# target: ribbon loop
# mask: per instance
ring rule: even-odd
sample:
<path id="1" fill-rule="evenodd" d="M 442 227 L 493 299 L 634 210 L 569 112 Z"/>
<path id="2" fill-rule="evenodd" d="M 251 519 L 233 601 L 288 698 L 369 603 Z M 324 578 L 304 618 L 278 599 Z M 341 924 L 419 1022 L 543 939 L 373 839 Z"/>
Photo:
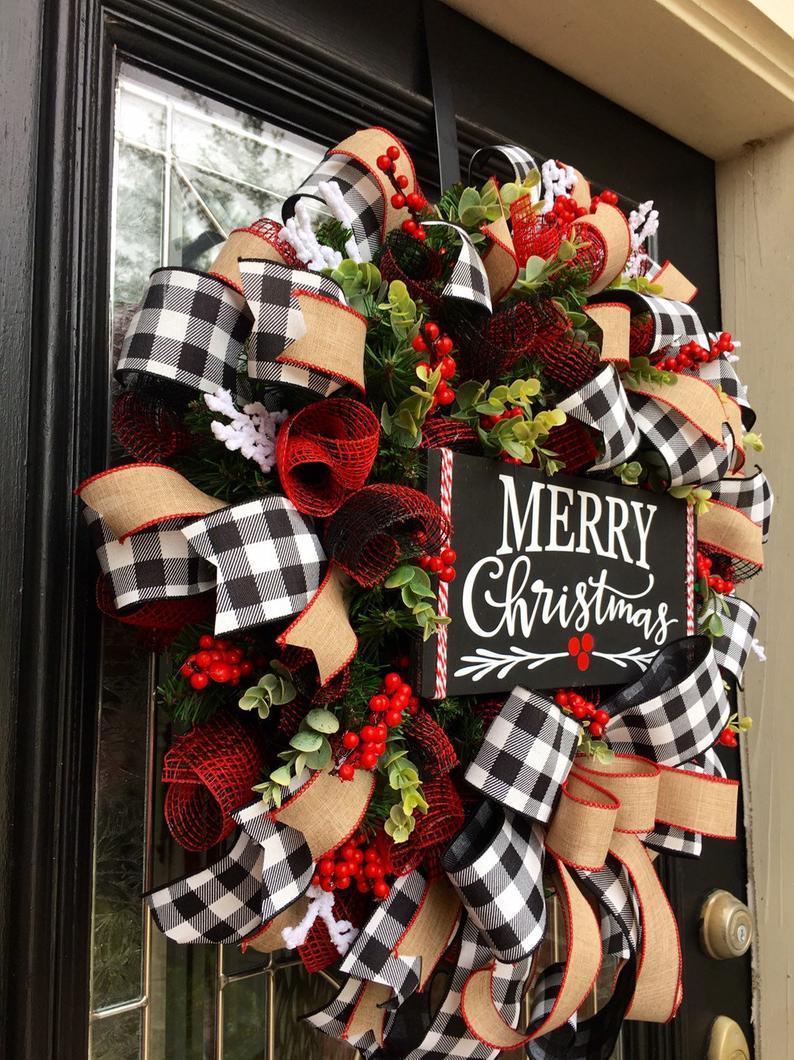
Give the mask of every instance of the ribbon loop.
<path id="1" fill-rule="evenodd" d="M 558 407 L 567 414 L 600 432 L 603 437 L 604 454 L 593 466 L 592 471 L 608 470 L 626 461 L 638 449 L 640 442 L 640 434 L 615 366 L 610 363 L 604 365 L 595 377 L 557 403 Z"/>

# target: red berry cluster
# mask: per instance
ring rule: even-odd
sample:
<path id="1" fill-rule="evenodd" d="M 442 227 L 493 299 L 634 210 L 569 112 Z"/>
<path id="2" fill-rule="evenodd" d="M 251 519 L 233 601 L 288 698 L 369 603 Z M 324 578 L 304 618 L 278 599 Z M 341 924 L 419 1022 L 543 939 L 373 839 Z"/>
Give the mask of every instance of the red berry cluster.
<path id="1" fill-rule="evenodd" d="M 425 554 L 419 558 L 419 564 L 424 570 L 437 575 L 441 581 L 450 582 L 456 578 L 456 572 L 454 567 L 457 557 L 455 550 L 446 546 L 437 556 Z"/>
<path id="2" fill-rule="evenodd" d="M 592 197 L 590 205 L 590 212 L 594 213 L 601 202 L 605 204 L 616 206 L 619 201 L 618 194 L 609 189 L 604 189 L 600 194 Z"/>
<path id="3" fill-rule="evenodd" d="M 424 196 L 419 192 L 404 193 L 409 182 L 407 176 L 395 174 L 395 164 L 401 153 L 399 148 L 393 145 L 387 149 L 386 154 L 379 156 L 376 161 L 378 168 L 388 176 L 395 190 L 391 198 L 391 204 L 396 209 L 408 208 L 412 215 L 411 219 L 406 219 L 402 224 L 402 230 L 413 237 L 421 241 L 426 239 L 427 234 L 419 219 L 421 212 L 425 210 L 428 204 Z"/>
<path id="4" fill-rule="evenodd" d="M 342 735 L 342 744 L 345 749 L 358 752 L 358 764 L 362 769 L 371 770 L 375 768 L 380 757 L 385 753 L 388 730 L 401 726 L 406 711 L 412 716 L 419 708 L 419 700 L 411 686 L 396 672 L 390 672 L 385 676 L 380 690 L 369 699 L 370 717 L 359 733 L 349 730 Z M 353 779 L 355 770 L 354 762 L 347 761 L 339 767 L 340 780 L 348 781 Z"/>
<path id="5" fill-rule="evenodd" d="M 259 659 L 253 660 L 246 658 L 246 648 L 235 645 L 227 640 L 215 638 L 210 635 L 202 635 L 198 643 L 199 651 L 190 655 L 180 669 L 181 675 L 187 679 L 194 690 L 200 691 L 208 687 L 210 680 L 219 684 L 239 685 L 241 677 L 248 677 L 253 671 L 255 662 L 260 665 Z M 261 666 L 266 662 L 262 659 Z"/>
<path id="6" fill-rule="evenodd" d="M 575 200 L 571 197 L 563 195 L 558 195 L 555 199 L 552 209 L 546 216 L 550 223 L 564 225 L 569 225 L 578 218 L 588 213 L 587 209 L 578 205 Z"/>
<path id="7" fill-rule="evenodd" d="M 413 350 L 420 354 L 429 354 L 429 361 L 419 361 L 416 367 L 425 367 L 429 373 L 438 368 L 442 380 L 435 391 L 433 405 L 449 406 L 454 400 L 455 392 L 448 384 L 457 374 L 457 362 L 451 355 L 454 348 L 453 339 L 448 335 L 443 333 L 435 322 L 430 321 L 424 325 L 420 334 L 416 335 L 412 341 Z"/>
<path id="8" fill-rule="evenodd" d="M 736 734 L 730 726 L 727 726 L 720 734 L 716 742 L 727 747 L 738 747 L 738 742 Z"/>
<path id="9" fill-rule="evenodd" d="M 327 853 L 317 863 L 317 870 L 312 879 L 312 884 L 319 886 L 325 891 L 346 890 L 354 880 L 359 893 L 371 893 L 379 899 L 384 899 L 390 894 L 390 886 L 384 877 L 392 874 L 388 853 L 384 843 L 379 841 L 380 837 L 369 843 L 364 833 L 360 832 L 334 851 Z"/>
<path id="10" fill-rule="evenodd" d="M 729 579 L 725 579 L 718 574 L 711 574 L 712 564 L 711 558 L 698 551 L 696 554 L 696 569 L 698 580 L 705 580 L 709 588 L 713 589 L 718 594 L 728 594 L 734 591 L 735 583 Z"/>
<path id="11" fill-rule="evenodd" d="M 707 350 L 693 341 L 681 346 L 676 355 L 666 358 L 661 362 L 665 370 L 673 372 L 691 368 L 698 363 L 707 363 L 716 359 L 723 353 L 732 351 L 735 347 L 730 333 L 724 332 L 709 345 L 711 349 Z"/>
<path id="12" fill-rule="evenodd" d="M 610 719 L 610 715 L 605 710 L 599 709 L 591 702 L 587 700 L 581 695 L 569 689 L 559 689 L 555 695 L 555 702 L 562 710 L 588 725 L 589 734 L 595 738 L 600 738 Z"/>

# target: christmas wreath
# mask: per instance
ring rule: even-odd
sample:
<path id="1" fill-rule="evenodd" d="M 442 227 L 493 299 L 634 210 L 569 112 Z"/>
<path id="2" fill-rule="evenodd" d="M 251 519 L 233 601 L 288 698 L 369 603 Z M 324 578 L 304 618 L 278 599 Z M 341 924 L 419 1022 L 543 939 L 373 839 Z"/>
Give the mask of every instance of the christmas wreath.
<path id="1" fill-rule="evenodd" d="M 487 1058 L 523 1045 L 532 1057 L 609 1057 L 624 1018 L 667 1022 L 682 1000 L 677 926 L 648 851 L 697 857 L 703 836 L 735 836 L 737 784 L 726 778 L 714 744 L 733 745 L 750 720 L 731 713 L 726 687 L 741 679 L 758 618 L 734 588 L 759 570 L 773 500 L 763 472 L 744 470 L 747 450 L 760 448 L 729 333 L 707 333 L 690 304 L 697 291 L 672 264 L 652 261 L 647 249 L 659 218 L 650 201 L 625 214 L 615 192 L 592 190 L 577 169 L 509 145 L 476 152 L 468 182 L 427 203 L 405 147 L 387 130 L 370 127 L 337 144 L 284 206 L 283 224 L 265 218 L 230 234 L 208 273 L 174 267 L 156 269 L 121 349 L 112 426 L 130 461 L 94 476 L 79 487 L 102 569 L 96 596 L 102 612 L 134 627 L 172 666 L 158 693 L 163 706 L 184 729 L 164 757 L 165 815 L 173 839 L 192 852 L 228 843 L 206 868 L 146 896 L 160 929 L 176 943 L 239 943 L 264 951 L 295 947 L 311 972 L 340 961 L 345 982 L 334 1001 L 305 1019 L 370 1056 Z M 538 956 L 552 899 L 563 909 L 567 943 L 564 959 L 544 966 Z M 605 959 L 616 971 L 610 1000 L 593 1017 L 576 1019 Z M 439 1001 L 431 1004 L 430 981 L 448 971 Z M 502 174 L 477 184 L 491 158 Z"/>

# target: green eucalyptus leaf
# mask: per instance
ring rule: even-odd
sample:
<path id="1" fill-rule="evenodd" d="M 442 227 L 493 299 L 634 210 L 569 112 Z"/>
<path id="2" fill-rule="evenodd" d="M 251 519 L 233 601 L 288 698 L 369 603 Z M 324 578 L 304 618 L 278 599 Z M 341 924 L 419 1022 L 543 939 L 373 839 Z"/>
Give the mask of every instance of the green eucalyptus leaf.
<path id="1" fill-rule="evenodd" d="M 340 724 L 339 719 L 330 711 L 320 708 L 314 708 L 309 711 L 304 720 L 307 725 L 316 732 L 327 734 L 332 734 L 338 731 Z"/>
<path id="2" fill-rule="evenodd" d="M 320 733 L 303 730 L 299 730 L 290 740 L 290 746 L 301 752 L 308 753 L 314 752 L 320 748 L 324 739 Z"/>
<path id="3" fill-rule="evenodd" d="M 404 564 L 399 566 L 389 575 L 384 584 L 388 588 L 397 588 L 403 585 L 410 583 L 414 577 L 415 571 L 421 569 L 409 564 Z"/>

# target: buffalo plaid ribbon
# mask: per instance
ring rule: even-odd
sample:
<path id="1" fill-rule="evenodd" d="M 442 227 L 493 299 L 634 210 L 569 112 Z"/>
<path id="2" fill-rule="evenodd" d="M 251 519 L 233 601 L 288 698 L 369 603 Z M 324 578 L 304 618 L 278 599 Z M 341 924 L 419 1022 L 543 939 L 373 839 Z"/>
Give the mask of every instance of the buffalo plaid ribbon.
<path id="1" fill-rule="evenodd" d="M 140 377 L 154 377 L 161 381 L 167 380 L 182 387 L 212 393 L 221 387 L 236 396 L 238 390 L 238 367 L 244 343 L 251 329 L 251 320 L 241 293 L 218 277 L 188 269 L 167 267 L 154 270 L 142 303 L 129 325 L 116 371 L 117 377 L 124 383 L 134 382 Z"/>
<path id="2" fill-rule="evenodd" d="M 307 270 L 293 268 L 274 261 L 240 259 L 239 266 L 245 298 L 253 317 L 253 326 L 248 345 L 248 374 L 250 378 L 264 380 L 271 383 L 300 386 L 326 397 L 340 388 L 341 383 L 330 375 L 316 368 L 280 362 L 280 358 L 296 340 L 301 338 L 307 333 L 307 325 L 295 293 L 308 291 L 347 307 L 347 302 L 340 286 L 328 277 Z"/>
<path id="3" fill-rule="evenodd" d="M 481 170 L 489 158 L 496 154 L 505 159 L 512 168 L 515 182 L 521 183 L 533 170 L 539 173 L 538 168 L 533 158 L 523 147 L 513 144 L 503 144 L 480 148 L 472 154 L 469 164 L 468 175 L 469 183 L 472 184 L 472 176 L 475 169 L 478 165 Z M 533 201 L 538 201 L 540 180 L 533 190 Z"/>
<path id="4" fill-rule="evenodd" d="M 217 568 L 216 634 L 246 628 L 297 614 L 305 608 L 320 586 L 324 569 L 325 555 L 310 520 L 301 515 L 290 501 L 281 496 L 269 496 L 217 511 L 184 527 L 181 531 L 194 550 Z"/>
<path id="5" fill-rule="evenodd" d="M 763 472 L 759 470 L 749 477 L 739 477 L 725 478 L 710 487 L 712 500 L 736 508 L 752 522 L 761 527 L 763 541 L 767 541 L 774 501 L 774 497 L 767 479 Z"/>
<path id="6" fill-rule="evenodd" d="M 599 432 L 603 437 L 604 452 L 598 462 L 592 466 L 593 471 L 607 470 L 616 467 L 627 460 L 636 452 L 640 442 L 640 434 L 615 366 L 607 363 L 594 378 L 558 402 L 558 408 L 575 419 Z"/>
<path id="7" fill-rule="evenodd" d="M 212 566 L 198 556 L 177 527 L 178 523 L 172 522 L 166 531 L 156 528 L 139 531 L 120 542 L 97 512 L 86 506 L 84 513 L 101 569 L 108 581 L 116 609 L 121 611 L 145 602 L 196 595 L 212 589 L 216 583 Z"/>
<path id="8" fill-rule="evenodd" d="M 611 288 L 607 291 L 591 300 L 596 301 L 622 302 L 628 304 L 633 313 L 650 312 L 653 323 L 653 329 L 651 343 L 646 353 L 651 354 L 671 346 L 678 347 L 692 341 L 706 349 L 710 346 L 708 335 L 697 314 L 688 304 L 670 299 Z"/>
<path id="9" fill-rule="evenodd" d="M 723 443 L 719 444 L 704 434 L 679 412 L 641 393 L 629 391 L 628 398 L 637 426 L 644 437 L 660 454 L 667 464 L 669 485 L 674 486 L 692 484 L 711 484 L 719 481 L 730 469 L 734 452 L 733 434 L 727 424 L 723 424 Z"/>
<path id="10" fill-rule="evenodd" d="M 755 609 L 745 601 L 737 597 L 729 596 L 724 600 L 728 612 L 720 616 L 723 627 L 723 635 L 713 639 L 713 647 L 718 666 L 732 675 L 738 683 L 742 681 L 745 664 L 751 648 L 759 616 Z"/>
<path id="11" fill-rule="evenodd" d="M 442 293 L 443 297 L 467 302 L 490 313 L 492 309 L 490 287 L 485 266 L 466 230 L 460 226 L 444 221 L 423 221 L 423 227 L 439 226 L 455 230 L 461 241 L 460 249 L 451 273 L 447 280 Z"/>

